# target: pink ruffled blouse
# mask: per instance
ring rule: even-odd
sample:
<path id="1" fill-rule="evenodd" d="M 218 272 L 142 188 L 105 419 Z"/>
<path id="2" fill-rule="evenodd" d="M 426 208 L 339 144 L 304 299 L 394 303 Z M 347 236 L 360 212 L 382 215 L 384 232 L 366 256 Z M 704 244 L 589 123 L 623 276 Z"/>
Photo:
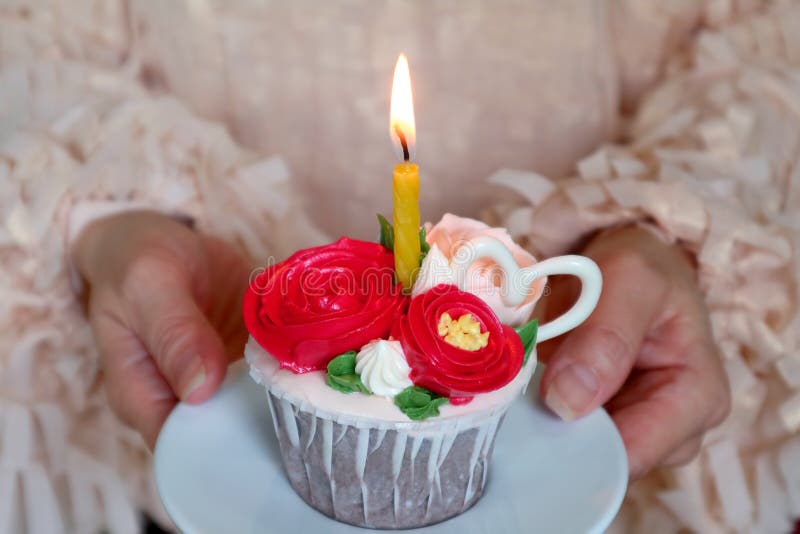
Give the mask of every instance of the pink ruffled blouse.
<path id="1" fill-rule="evenodd" d="M 722 0 L 656 2 L 632 0 L 424 3 L 143 0 L 40 1 L 36 6 L 14 0 L 0 3 L 0 306 L 0 533 L 137 532 L 139 508 L 166 521 L 153 488 L 148 453 L 139 436 L 116 421 L 107 404 L 91 334 L 76 299 L 66 256 L 69 244 L 86 224 L 105 214 L 140 206 L 192 216 L 201 229 L 240 244 L 255 262 L 346 234 L 369 239 L 375 234 L 374 213 L 391 210 L 386 190 L 393 157 L 388 139 L 388 92 L 394 58 L 401 49 L 411 58 L 426 219 L 435 220 L 446 210 L 506 226 L 537 258 L 567 252 L 594 230 L 631 221 L 646 222 L 696 255 L 700 280 L 733 389 L 734 407 L 729 421 L 706 436 L 701 456 L 683 468 L 656 472 L 633 485 L 613 529 L 622 532 L 783 532 L 800 513 L 800 294 L 800 6 L 790 1 Z"/>

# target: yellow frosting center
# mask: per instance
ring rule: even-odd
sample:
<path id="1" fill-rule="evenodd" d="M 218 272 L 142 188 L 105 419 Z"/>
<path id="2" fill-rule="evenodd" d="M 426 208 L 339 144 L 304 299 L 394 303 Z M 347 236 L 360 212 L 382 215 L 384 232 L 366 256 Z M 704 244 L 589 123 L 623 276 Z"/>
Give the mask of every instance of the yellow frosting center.
<path id="1" fill-rule="evenodd" d="M 476 351 L 485 347 L 488 345 L 489 331 L 481 333 L 481 327 L 480 323 L 473 315 L 468 313 L 463 315 L 456 320 L 452 319 L 453 318 L 446 312 L 441 315 L 438 324 L 438 334 L 444 338 L 444 341 L 458 348 L 469 351 Z"/>

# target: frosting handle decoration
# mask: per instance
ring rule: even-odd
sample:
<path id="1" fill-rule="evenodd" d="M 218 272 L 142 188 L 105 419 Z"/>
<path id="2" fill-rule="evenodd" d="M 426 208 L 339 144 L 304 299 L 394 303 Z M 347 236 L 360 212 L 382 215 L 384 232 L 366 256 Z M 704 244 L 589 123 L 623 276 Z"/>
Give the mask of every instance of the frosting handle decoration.
<path id="1" fill-rule="evenodd" d="M 573 255 L 560 256 L 547 259 L 525 268 L 520 268 L 506 246 L 500 240 L 487 236 L 480 236 L 466 242 L 456 251 L 451 260 L 451 266 L 455 275 L 456 285 L 463 290 L 467 287 L 470 266 L 478 260 L 487 259 L 494 261 L 502 272 L 501 284 L 498 289 L 504 302 L 510 306 L 520 306 L 527 296 L 531 285 L 537 279 L 552 275 L 574 275 L 582 281 L 581 293 L 571 308 L 559 317 L 538 327 L 537 343 L 556 337 L 576 327 L 588 318 L 596 306 L 602 289 L 602 275 L 596 263 L 590 259 L 583 256 Z"/>

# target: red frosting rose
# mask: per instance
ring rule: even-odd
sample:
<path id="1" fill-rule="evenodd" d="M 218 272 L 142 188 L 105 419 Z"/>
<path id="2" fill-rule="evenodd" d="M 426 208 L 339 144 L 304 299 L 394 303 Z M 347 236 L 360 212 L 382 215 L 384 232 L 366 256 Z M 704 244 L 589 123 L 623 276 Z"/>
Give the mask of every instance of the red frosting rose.
<path id="1" fill-rule="evenodd" d="M 489 392 L 507 385 L 520 371 L 524 355 L 523 345 L 517 333 L 511 328 L 502 324 L 488 305 L 477 296 L 459 290 L 456 286 L 441 284 L 412 299 L 407 313 L 393 328 L 392 335 L 401 341 L 411 372 L 410 377 L 414 384 L 450 398 L 451 403 L 458 404 L 469 402 L 474 394 Z M 440 321 L 446 312 L 455 321 L 465 314 L 471 314 L 470 321 L 478 321 L 481 334 L 489 333 L 485 346 L 476 350 L 467 350 L 451 344 L 439 332 Z"/>
<path id="2" fill-rule="evenodd" d="M 408 299 L 401 294 L 401 286 L 394 281 L 394 255 L 379 244 L 343 238 L 333 244 L 299 251 L 283 262 L 267 269 L 252 281 L 244 297 L 243 312 L 245 323 L 250 333 L 263 348 L 280 361 L 281 367 L 300 373 L 324 369 L 332 358 L 349 350 L 358 349 L 373 339 L 387 337 L 393 323 L 404 310 Z"/>

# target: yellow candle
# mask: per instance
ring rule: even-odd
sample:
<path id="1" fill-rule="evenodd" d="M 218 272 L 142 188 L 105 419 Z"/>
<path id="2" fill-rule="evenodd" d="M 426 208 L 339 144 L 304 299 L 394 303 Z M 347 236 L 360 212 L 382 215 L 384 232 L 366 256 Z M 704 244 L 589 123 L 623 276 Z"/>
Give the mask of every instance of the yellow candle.
<path id="1" fill-rule="evenodd" d="M 404 162 L 395 166 L 393 177 L 393 214 L 395 270 L 398 278 L 405 289 L 410 289 L 419 266 L 421 252 L 419 238 L 420 223 L 419 204 L 419 170 L 417 165 L 410 162 L 414 154 L 415 142 L 415 124 L 409 68 L 406 57 L 401 53 L 395 67 L 391 98 L 390 123 L 390 135 Z"/>
<path id="2" fill-rule="evenodd" d="M 413 284 L 415 276 L 419 266 L 421 252 L 419 237 L 420 221 L 419 204 L 419 178 L 418 165 L 411 163 L 402 163 L 395 166 L 393 176 L 393 202 L 394 208 L 393 215 L 395 268 L 398 279 L 402 284 L 404 288 L 410 288 Z"/>

